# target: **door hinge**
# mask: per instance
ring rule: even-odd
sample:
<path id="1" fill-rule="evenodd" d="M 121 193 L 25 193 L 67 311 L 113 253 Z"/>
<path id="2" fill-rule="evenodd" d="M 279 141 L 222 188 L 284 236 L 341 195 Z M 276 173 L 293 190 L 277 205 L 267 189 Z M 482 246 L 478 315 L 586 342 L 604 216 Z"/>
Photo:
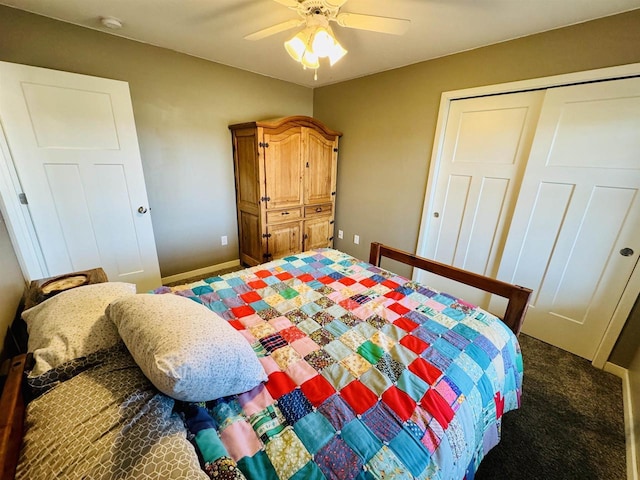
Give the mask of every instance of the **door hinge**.
<path id="1" fill-rule="evenodd" d="M 267 234 L 263 234 L 262 237 L 263 238 L 271 238 L 272 235 L 269 233 L 265 233 Z"/>
<path id="2" fill-rule="evenodd" d="M 18 196 L 19 200 L 22 205 L 28 205 L 28 202 L 27 197 L 25 193 L 19 193 Z"/>
<path id="3" fill-rule="evenodd" d="M 337 153 L 338 152 L 338 148 L 334 148 L 333 151 Z"/>
<path id="4" fill-rule="evenodd" d="M 266 202 L 270 201 L 270 197 L 266 196 L 262 197 L 261 196 L 261 200 L 262 202 Z"/>
<path id="5" fill-rule="evenodd" d="M 266 142 L 259 142 L 259 147 L 266 148 L 270 147 L 268 146 L 270 145 Z"/>
<path id="6" fill-rule="evenodd" d="M 332 196 L 335 196 L 336 194 L 335 190 L 334 192 L 331 193 Z"/>
<path id="7" fill-rule="evenodd" d="M 263 254 L 263 258 L 266 260 L 267 260 L 272 257 L 272 254 L 268 253 L 264 253 L 266 254 Z"/>

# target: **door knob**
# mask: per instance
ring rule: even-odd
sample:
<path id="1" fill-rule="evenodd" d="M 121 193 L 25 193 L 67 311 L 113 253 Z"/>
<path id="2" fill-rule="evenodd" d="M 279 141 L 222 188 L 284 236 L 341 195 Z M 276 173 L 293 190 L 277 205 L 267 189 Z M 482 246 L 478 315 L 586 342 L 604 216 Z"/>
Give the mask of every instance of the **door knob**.
<path id="1" fill-rule="evenodd" d="M 619 253 L 623 256 L 631 256 L 634 254 L 634 250 L 628 247 L 626 248 L 621 249 Z"/>
<path id="2" fill-rule="evenodd" d="M 148 209 L 142 206 L 141 205 L 138 209 L 138 212 L 141 214 L 145 214 L 148 210 Z"/>

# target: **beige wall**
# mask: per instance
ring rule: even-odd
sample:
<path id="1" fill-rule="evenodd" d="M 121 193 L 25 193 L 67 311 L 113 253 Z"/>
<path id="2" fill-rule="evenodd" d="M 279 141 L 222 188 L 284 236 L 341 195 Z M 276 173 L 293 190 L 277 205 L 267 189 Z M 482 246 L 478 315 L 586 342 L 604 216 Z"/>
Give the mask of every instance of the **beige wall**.
<path id="1" fill-rule="evenodd" d="M 292 115 L 312 115 L 312 90 L 288 83 L 159 48 L 0 6 L 0 60 L 123 80 L 129 82 L 162 277 L 238 259 L 238 253 L 231 137 L 227 126 L 233 123 Z M 220 245 L 221 235 L 228 235 L 229 243 L 225 248 Z"/>
<path id="2" fill-rule="evenodd" d="M 4 220 L 0 213 L 0 352 L 2 351 L 2 347 L 7 329 L 13 320 L 23 292 L 25 287 L 25 283 L 15 254 L 11 244 Z"/>

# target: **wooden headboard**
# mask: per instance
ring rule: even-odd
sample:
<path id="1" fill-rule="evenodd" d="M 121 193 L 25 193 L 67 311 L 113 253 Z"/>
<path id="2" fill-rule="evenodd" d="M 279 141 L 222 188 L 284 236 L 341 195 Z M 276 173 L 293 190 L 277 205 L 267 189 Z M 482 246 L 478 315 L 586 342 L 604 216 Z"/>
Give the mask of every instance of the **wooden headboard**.
<path id="1" fill-rule="evenodd" d="M 385 246 L 374 241 L 371 245 L 369 263 L 380 267 L 381 258 L 386 257 L 400 262 L 459 282 L 505 298 L 508 302 L 503 321 L 517 336 L 520 332 L 528 306 L 532 290 L 527 288 L 511 284 L 467 271 L 431 260 L 426 259 L 391 247 Z"/>

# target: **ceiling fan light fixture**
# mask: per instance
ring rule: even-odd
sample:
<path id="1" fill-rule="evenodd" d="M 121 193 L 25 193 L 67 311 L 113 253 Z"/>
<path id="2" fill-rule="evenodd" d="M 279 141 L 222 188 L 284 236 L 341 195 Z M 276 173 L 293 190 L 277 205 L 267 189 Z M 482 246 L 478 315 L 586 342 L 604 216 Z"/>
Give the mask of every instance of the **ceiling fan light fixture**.
<path id="1" fill-rule="evenodd" d="M 306 48 L 306 46 L 302 40 L 298 36 L 294 36 L 294 37 L 284 43 L 285 49 L 294 60 L 298 62 L 301 62 L 304 53 Z"/>
<path id="2" fill-rule="evenodd" d="M 303 55 L 301 61 L 302 65 L 306 68 L 313 69 L 318 69 L 320 65 L 318 56 L 311 51 L 310 50 L 306 50 Z"/>
<path id="3" fill-rule="evenodd" d="M 311 48 L 314 53 L 319 57 L 328 57 L 331 53 L 337 43 L 335 39 L 332 35 L 326 28 L 322 27 L 318 27 L 313 35 L 313 39 L 311 44 Z"/>
<path id="4" fill-rule="evenodd" d="M 329 55 L 328 56 L 330 62 L 330 66 L 332 66 L 336 63 L 348 53 L 349 52 L 345 49 L 336 41 L 336 42 Z"/>

